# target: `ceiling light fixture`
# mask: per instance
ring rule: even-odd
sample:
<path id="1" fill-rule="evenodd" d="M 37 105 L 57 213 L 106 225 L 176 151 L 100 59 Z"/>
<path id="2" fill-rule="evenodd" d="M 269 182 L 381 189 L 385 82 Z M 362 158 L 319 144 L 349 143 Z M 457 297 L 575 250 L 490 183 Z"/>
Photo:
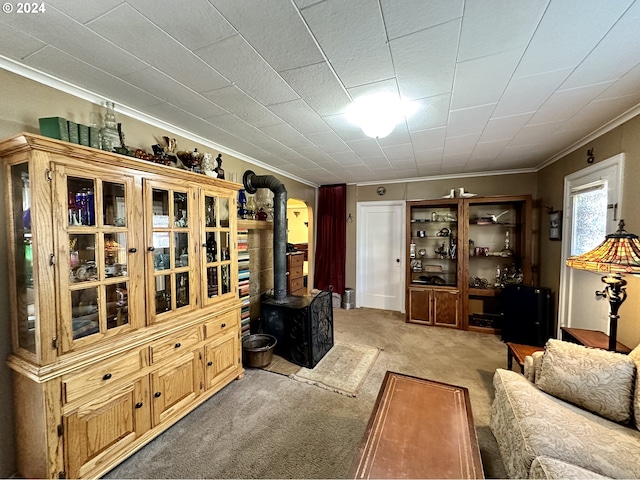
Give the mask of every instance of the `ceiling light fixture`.
<path id="1" fill-rule="evenodd" d="M 410 112 L 406 105 L 403 104 L 397 96 L 389 93 L 382 93 L 360 97 L 350 104 L 346 111 L 347 120 L 359 126 L 366 135 L 373 138 L 383 138 L 389 135 L 393 131 L 397 124 L 405 118 Z"/>

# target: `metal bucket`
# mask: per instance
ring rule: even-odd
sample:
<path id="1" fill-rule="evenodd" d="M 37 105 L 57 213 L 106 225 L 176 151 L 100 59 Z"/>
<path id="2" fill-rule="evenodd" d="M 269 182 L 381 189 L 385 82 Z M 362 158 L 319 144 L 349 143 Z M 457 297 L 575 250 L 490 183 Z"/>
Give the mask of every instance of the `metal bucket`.
<path id="1" fill-rule="evenodd" d="M 347 309 L 347 310 L 355 308 L 355 292 L 353 289 L 349 288 L 345 288 L 345 290 L 342 296 L 342 303 L 341 305 L 343 309 Z"/>
<path id="2" fill-rule="evenodd" d="M 243 353 L 243 362 L 246 367 L 257 368 L 262 368 L 267 366 L 272 362 L 274 346 L 276 346 L 277 340 L 274 336 L 266 334 L 254 334 L 244 337 L 242 341 Z"/>

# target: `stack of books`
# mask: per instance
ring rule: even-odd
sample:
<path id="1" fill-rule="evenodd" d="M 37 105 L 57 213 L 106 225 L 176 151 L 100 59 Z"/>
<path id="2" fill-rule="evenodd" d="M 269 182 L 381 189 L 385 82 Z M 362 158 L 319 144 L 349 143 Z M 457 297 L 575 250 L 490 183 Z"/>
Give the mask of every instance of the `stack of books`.
<path id="1" fill-rule="evenodd" d="M 238 265 L 239 297 L 242 302 L 241 313 L 241 335 L 244 337 L 250 333 L 250 281 L 250 259 L 248 247 L 248 229 L 240 229 L 237 236 L 238 248 Z"/>

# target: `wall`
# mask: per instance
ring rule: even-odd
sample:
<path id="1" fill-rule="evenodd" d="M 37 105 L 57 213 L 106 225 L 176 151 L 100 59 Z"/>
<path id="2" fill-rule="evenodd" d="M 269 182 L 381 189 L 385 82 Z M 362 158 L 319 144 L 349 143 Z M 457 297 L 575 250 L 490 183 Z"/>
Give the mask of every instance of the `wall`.
<path id="1" fill-rule="evenodd" d="M 622 205 L 620 211 L 620 218 L 624 218 L 627 231 L 636 234 L 640 233 L 640 169 L 640 115 L 630 120 L 538 172 L 538 192 L 543 205 L 552 205 L 556 208 L 562 208 L 564 180 L 565 176 L 587 167 L 587 150 L 593 148 L 596 159 L 596 163 L 621 153 L 625 153 Z M 619 311 L 620 319 L 618 329 L 618 340 L 629 347 L 634 347 L 640 343 L 640 279 L 626 275 L 628 298 Z M 548 240 L 548 231 L 541 231 L 541 246 L 540 251 L 542 267 L 542 284 L 550 286 L 556 293 L 559 289 L 560 273 L 564 260 L 561 256 L 561 242 Z M 587 291 L 585 296 L 588 301 L 595 301 L 593 294 Z"/>
<path id="2" fill-rule="evenodd" d="M 0 140 L 23 132 L 39 133 L 38 118 L 58 116 L 80 123 L 88 124 L 90 111 L 104 112 L 104 108 L 19 76 L 4 70 L 0 69 L 0 84 L 2 88 L 2 107 L 0 111 Z M 12 407 L 11 373 L 4 361 L 10 353 L 10 324 L 8 316 L 8 276 L 6 255 L 0 255 L 0 312 L 4 312 L 0 318 L 0 384 L 4 386 L 0 391 L 0 478 L 10 477 L 15 471 Z M 191 150 L 195 148 L 202 152 L 217 153 L 211 148 L 119 114 L 116 104 L 116 120 L 122 123 L 127 146 L 131 148 L 142 148 L 151 153 L 151 145 L 157 143 L 163 135 L 177 138 L 178 150 Z M 300 199 L 315 209 L 316 188 L 276 174 L 286 187 L 289 197 Z M 243 171 L 250 169 L 260 176 L 274 173 L 228 155 L 223 155 L 223 166 L 227 180 L 234 171 L 241 180 Z M 6 211 L 4 187 L 4 168 L 0 172 L 0 251 L 6 251 Z M 273 288 L 272 274 L 268 276 L 269 266 L 260 265 L 261 273 L 255 278 L 262 279 L 264 285 L 254 283 L 252 294 L 257 295 Z M 271 251 L 272 234 L 265 232 L 257 235 L 253 244 L 256 251 Z M 272 256 L 265 256 L 263 262 L 272 262 Z M 313 228 L 312 222 L 308 228 Z"/>
<path id="3" fill-rule="evenodd" d="M 429 180 L 413 182 L 391 183 L 387 184 L 383 182 L 375 185 L 359 186 L 349 185 L 347 189 L 347 215 L 351 214 L 353 221 L 347 223 L 346 287 L 356 288 L 356 267 L 357 253 L 356 242 L 357 206 L 358 202 L 405 200 L 437 199 L 449 193 L 451 189 L 463 187 L 466 192 L 475 193 L 481 196 L 498 195 L 519 195 L 530 194 L 534 200 L 534 234 L 533 251 L 537 250 L 536 238 L 538 229 L 537 196 L 537 175 L 533 173 L 523 174 L 497 175 L 481 177 Z M 385 186 L 386 192 L 382 197 L 376 193 L 379 186 Z M 534 253 L 534 265 L 537 265 L 537 253 Z"/>

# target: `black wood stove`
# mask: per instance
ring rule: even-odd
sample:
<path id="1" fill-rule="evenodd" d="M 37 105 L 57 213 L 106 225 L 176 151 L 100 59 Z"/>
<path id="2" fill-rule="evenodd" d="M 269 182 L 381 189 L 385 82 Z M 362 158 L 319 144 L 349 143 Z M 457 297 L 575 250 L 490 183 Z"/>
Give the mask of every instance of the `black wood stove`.
<path id="1" fill-rule="evenodd" d="M 314 297 L 302 296 L 287 296 L 283 299 L 268 298 L 262 302 L 263 327 L 265 333 L 272 335 L 277 339 L 275 353 L 298 365 L 308 368 L 313 368 L 334 345 L 332 296 L 330 291 L 323 291 Z"/>

